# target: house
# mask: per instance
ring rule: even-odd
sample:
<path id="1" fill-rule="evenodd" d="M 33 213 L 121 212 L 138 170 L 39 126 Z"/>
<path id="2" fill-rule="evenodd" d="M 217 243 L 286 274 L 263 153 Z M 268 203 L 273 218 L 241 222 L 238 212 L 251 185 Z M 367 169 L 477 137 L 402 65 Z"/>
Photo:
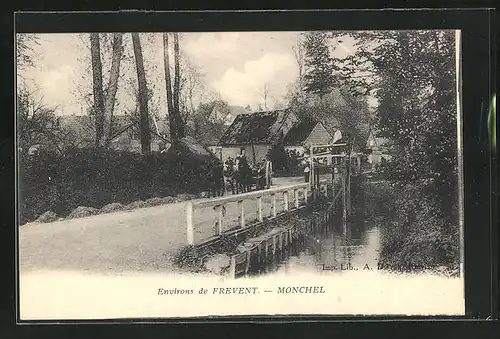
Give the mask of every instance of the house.
<path id="1" fill-rule="evenodd" d="M 250 114 L 241 114 L 236 117 L 233 122 L 227 129 L 219 141 L 218 145 L 223 161 L 229 157 L 235 158 L 238 154 L 245 154 L 251 162 L 256 163 L 266 159 L 267 155 L 273 144 L 282 142 L 287 150 L 293 149 L 303 153 L 306 146 L 313 144 L 327 144 L 334 140 L 332 136 L 321 123 L 309 118 L 301 119 L 289 109 L 265 112 L 257 112 Z"/>
<path id="2" fill-rule="evenodd" d="M 332 143 L 336 141 L 334 137 L 327 130 L 322 123 L 316 121 L 310 118 L 305 118 L 290 129 L 283 139 L 283 143 L 286 150 L 295 150 L 301 154 L 305 152 L 312 144 L 317 145 L 323 145 Z M 340 129 L 335 131 L 335 136 L 337 136 L 337 140 L 341 139 Z"/>
<path id="3" fill-rule="evenodd" d="M 377 132 L 372 129 L 369 130 L 366 146 L 366 153 L 368 154 L 367 161 L 371 166 L 371 169 L 373 169 L 383 161 L 389 160 L 393 157 L 389 154 L 388 149 L 389 143 L 387 139 L 379 137 L 377 137 Z"/>
<path id="4" fill-rule="evenodd" d="M 141 153 L 140 131 L 139 126 L 139 119 L 137 116 L 126 114 L 112 116 L 111 135 L 112 139 L 110 145 L 111 149 Z M 92 145 L 95 139 L 95 124 L 92 116 L 88 115 L 67 115 L 58 117 L 58 124 L 62 134 L 61 137 L 68 143 L 80 148 L 84 148 Z M 169 129 L 169 124 L 166 118 L 156 120 L 150 116 L 151 134 L 151 147 L 152 151 L 159 151 L 168 149 L 171 145 L 168 141 Z"/>

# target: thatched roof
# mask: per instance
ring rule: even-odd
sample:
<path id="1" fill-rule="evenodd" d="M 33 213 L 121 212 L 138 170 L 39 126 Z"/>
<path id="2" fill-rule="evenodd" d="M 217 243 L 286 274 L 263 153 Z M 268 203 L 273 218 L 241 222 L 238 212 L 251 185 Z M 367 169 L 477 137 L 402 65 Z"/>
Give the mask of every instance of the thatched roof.
<path id="1" fill-rule="evenodd" d="M 217 162 L 218 158 L 210 151 L 201 145 L 192 137 L 186 136 L 180 140 L 179 150 L 176 150 L 184 157 L 190 158 L 193 157 L 199 160 L 211 162 Z"/>
<path id="2" fill-rule="evenodd" d="M 219 145 L 238 145 L 254 143 L 255 144 L 271 144 L 279 140 L 282 136 L 287 134 L 292 127 L 299 122 L 298 117 L 289 110 L 278 110 L 267 112 L 257 112 L 250 114 L 241 114 L 237 116 L 233 122 L 228 128 L 219 141 Z"/>
<path id="3" fill-rule="evenodd" d="M 288 131 L 283 140 L 284 145 L 300 145 L 304 143 L 315 127 L 319 123 L 311 118 L 306 118 L 302 120 Z"/>

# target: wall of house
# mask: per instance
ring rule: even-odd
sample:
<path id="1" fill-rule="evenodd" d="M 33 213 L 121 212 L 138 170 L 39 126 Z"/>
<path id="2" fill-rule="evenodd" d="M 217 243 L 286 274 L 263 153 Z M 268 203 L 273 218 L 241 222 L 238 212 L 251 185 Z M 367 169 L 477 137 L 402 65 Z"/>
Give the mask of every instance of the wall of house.
<path id="1" fill-rule="evenodd" d="M 384 152 L 382 150 L 376 149 L 374 150 L 373 150 L 371 154 L 368 155 L 368 163 L 372 164 L 372 168 L 374 168 L 382 162 L 382 160 L 389 161 L 391 160 L 392 156 L 388 154 L 384 154 Z"/>
<path id="2" fill-rule="evenodd" d="M 241 153 L 241 149 L 243 149 L 249 162 L 253 162 L 253 150 L 254 148 L 255 154 L 255 159 L 257 163 L 265 159 L 266 159 L 268 152 L 270 148 L 270 145 L 254 145 L 253 149 L 251 145 L 241 145 L 243 146 L 225 147 L 222 148 L 222 155 L 223 161 L 227 160 L 230 157 L 234 159 Z"/>
<path id="3" fill-rule="evenodd" d="M 322 145 L 330 143 L 332 139 L 332 137 L 328 131 L 327 131 L 323 125 L 318 123 L 314 128 L 313 130 L 304 144 L 307 145 L 315 144 L 318 145 Z"/>

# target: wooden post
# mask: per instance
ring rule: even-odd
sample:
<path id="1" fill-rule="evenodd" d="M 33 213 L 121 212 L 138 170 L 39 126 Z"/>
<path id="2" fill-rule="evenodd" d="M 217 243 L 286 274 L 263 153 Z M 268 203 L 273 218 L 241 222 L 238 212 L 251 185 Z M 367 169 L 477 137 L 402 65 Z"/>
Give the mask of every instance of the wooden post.
<path id="1" fill-rule="evenodd" d="M 222 233 L 223 227 L 223 205 L 217 205 L 216 204 L 215 209 L 217 213 L 217 225 L 215 231 L 216 235 L 220 235 Z"/>
<path id="2" fill-rule="evenodd" d="M 241 200 L 239 201 L 238 202 L 238 209 L 240 214 L 239 219 L 240 223 L 240 227 L 243 228 L 245 227 L 245 223 L 244 208 L 244 202 L 245 201 Z"/>
<path id="3" fill-rule="evenodd" d="M 256 158 L 254 144 L 252 140 L 251 144 L 253 157 L 253 164 L 255 167 L 256 163 Z"/>
<path id="4" fill-rule="evenodd" d="M 279 254 L 278 261 L 280 261 L 282 257 L 283 251 L 283 235 L 281 231 L 278 235 L 278 240 L 279 244 L 278 251 Z"/>
<path id="5" fill-rule="evenodd" d="M 232 256 L 230 260 L 230 277 L 234 279 L 235 278 L 236 270 L 236 263 L 235 256 Z"/>
<path id="6" fill-rule="evenodd" d="M 271 162 L 270 161 L 266 161 L 266 188 L 269 189 L 271 185 L 270 180 L 271 170 L 270 166 Z"/>
<path id="7" fill-rule="evenodd" d="M 251 250 L 248 250 L 246 254 L 246 259 L 245 272 L 245 276 L 249 275 L 248 274 L 251 258 Z"/>
<path id="8" fill-rule="evenodd" d="M 315 187 L 314 180 L 315 182 L 314 167 L 314 156 L 313 158 L 314 152 L 314 147 L 311 143 L 310 148 L 310 169 L 309 178 L 310 186 L 312 191 L 313 199 L 314 200 L 316 196 L 315 193 Z"/>
<path id="9" fill-rule="evenodd" d="M 258 209 L 258 218 L 259 222 L 261 222 L 263 221 L 262 204 L 262 197 L 258 197 L 257 199 Z"/>
<path id="10" fill-rule="evenodd" d="M 304 199 L 304 204 L 307 204 L 308 196 L 308 192 L 307 188 L 305 188 L 303 189 Z"/>
<path id="11" fill-rule="evenodd" d="M 264 242 L 264 255 L 265 259 L 264 264 L 264 271 L 267 272 L 268 265 L 269 247 L 269 242 L 267 238 Z"/>
<path id="12" fill-rule="evenodd" d="M 346 183 L 347 189 L 347 215 L 349 215 L 349 217 L 352 213 L 351 204 L 351 162 L 349 157 L 349 161 L 347 169 L 347 185 Z"/>
<path id="13" fill-rule="evenodd" d="M 276 217 L 277 216 L 276 201 L 276 194 L 273 194 L 271 195 L 272 199 L 272 217 Z"/>
<path id="14" fill-rule="evenodd" d="M 335 183 L 334 174 L 332 171 L 332 209 L 335 210 L 335 198 L 336 194 L 335 189 Z M 333 170 L 334 172 L 334 169 Z"/>
<path id="15" fill-rule="evenodd" d="M 186 205 L 186 215 L 187 235 L 187 243 L 188 245 L 192 245 L 194 244 L 194 240 L 193 219 L 193 206 L 191 202 L 187 202 Z"/>
<path id="16" fill-rule="evenodd" d="M 288 197 L 289 199 L 288 195 L 288 191 L 286 191 L 283 193 L 284 201 L 284 210 L 287 211 L 289 210 L 289 204 L 288 199 L 289 201 Z"/>
<path id="17" fill-rule="evenodd" d="M 342 172 L 342 179 L 341 177 L 342 185 L 342 223 L 343 235 L 346 236 L 347 234 L 347 210 L 346 203 L 347 205 L 346 188 L 346 169 L 345 158 L 344 161 Z"/>
<path id="18" fill-rule="evenodd" d="M 298 191 L 296 188 L 294 191 L 295 204 L 295 208 L 298 209 L 299 207 L 299 196 Z"/>
<path id="19" fill-rule="evenodd" d="M 258 268 L 259 274 L 262 270 L 262 262 L 263 264 L 262 255 L 262 243 L 260 243 L 257 248 L 257 254 L 258 258 L 257 262 L 258 264 Z"/>

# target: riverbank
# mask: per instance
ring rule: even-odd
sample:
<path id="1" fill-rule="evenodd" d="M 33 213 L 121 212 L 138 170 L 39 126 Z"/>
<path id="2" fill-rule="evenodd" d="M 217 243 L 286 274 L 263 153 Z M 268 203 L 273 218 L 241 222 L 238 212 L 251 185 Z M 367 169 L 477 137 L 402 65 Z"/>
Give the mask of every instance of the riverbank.
<path id="1" fill-rule="evenodd" d="M 364 181 L 362 185 L 365 196 L 366 207 L 365 211 L 366 217 L 371 219 L 380 226 L 381 247 L 380 256 L 380 262 L 386 271 L 403 272 L 434 272 L 450 276 L 458 276 L 460 272 L 460 249 L 458 220 L 456 225 L 451 225 L 447 219 L 436 213 L 433 207 L 434 202 L 429 200 L 416 201 L 417 194 L 410 189 L 404 190 L 399 190 L 386 181 L 376 180 L 378 181 Z"/>

